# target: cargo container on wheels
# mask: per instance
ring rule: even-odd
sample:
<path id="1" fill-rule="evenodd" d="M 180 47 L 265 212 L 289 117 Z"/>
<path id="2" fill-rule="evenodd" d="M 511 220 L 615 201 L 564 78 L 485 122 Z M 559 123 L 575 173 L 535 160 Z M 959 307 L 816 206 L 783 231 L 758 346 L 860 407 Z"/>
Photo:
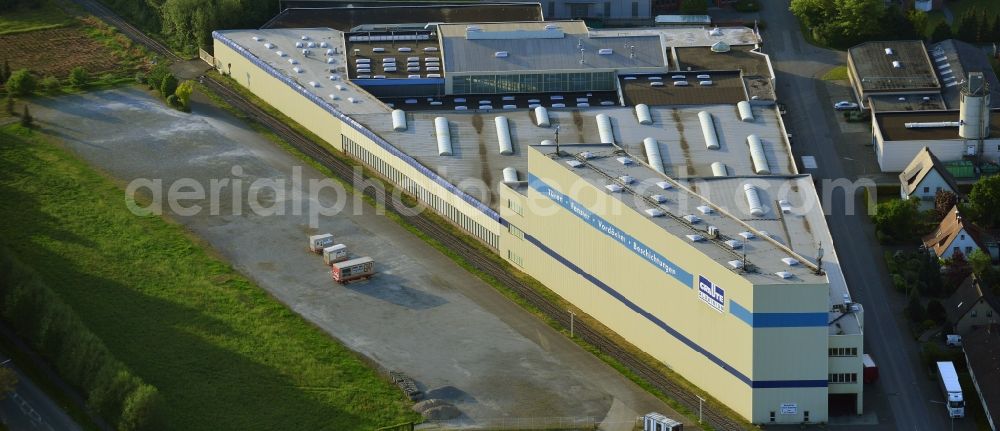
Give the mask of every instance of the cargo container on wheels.
<path id="1" fill-rule="evenodd" d="M 333 280 L 341 284 L 345 284 L 357 280 L 370 278 L 374 273 L 374 262 L 372 258 L 368 257 L 362 257 L 341 262 L 334 263 L 331 268 L 331 273 Z"/>
<path id="2" fill-rule="evenodd" d="M 344 261 L 348 259 L 347 249 L 344 244 L 336 244 L 336 245 L 329 247 L 323 249 L 323 253 L 324 263 L 328 265 L 332 265 L 334 263 Z"/>
<path id="3" fill-rule="evenodd" d="M 942 389 L 946 407 L 951 418 L 960 418 L 964 417 L 964 400 L 962 391 L 956 370 L 952 361 L 946 362 L 937 362 L 939 377 L 939 382 Z"/>
<path id="4" fill-rule="evenodd" d="M 309 236 L 309 250 L 314 253 L 321 254 L 324 249 L 332 246 L 335 244 L 333 235 L 328 233 L 324 234 Z"/>

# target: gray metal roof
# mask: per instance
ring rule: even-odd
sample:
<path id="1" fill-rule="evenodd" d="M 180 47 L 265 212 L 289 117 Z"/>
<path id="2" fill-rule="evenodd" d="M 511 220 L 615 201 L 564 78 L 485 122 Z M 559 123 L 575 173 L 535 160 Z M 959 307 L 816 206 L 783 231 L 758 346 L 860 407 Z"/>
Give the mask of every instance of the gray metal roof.
<path id="1" fill-rule="evenodd" d="M 479 24 L 443 24 L 438 27 L 444 53 L 445 68 L 448 73 L 478 72 L 547 71 L 575 71 L 662 68 L 666 65 L 666 55 L 658 36 L 651 34 L 618 36 L 609 33 L 604 37 L 593 37 L 582 21 L 557 21 L 551 22 L 487 23 Z M 477 26 L 479 35 L 488 39 L 467 39 L 467 28 L 471 25 Z M 537 37 L 540 32 L 544 32 L 546 26 L 556 26 L 559 30 L 551 30 L 552 36 L 560 33 L 563 37 Z M 612 49 L 612 55 L 602 55 L 597 52 L 601 49 Z M 496 52 L 507 52 L 507 57 L 497 57 Z"/>

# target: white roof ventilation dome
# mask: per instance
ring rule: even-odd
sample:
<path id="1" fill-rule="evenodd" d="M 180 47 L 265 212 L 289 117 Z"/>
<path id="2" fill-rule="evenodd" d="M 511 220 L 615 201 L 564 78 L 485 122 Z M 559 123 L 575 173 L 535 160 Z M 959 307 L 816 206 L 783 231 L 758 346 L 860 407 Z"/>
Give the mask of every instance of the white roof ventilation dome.
<path id="1" fill-rule="evenodd" d="M 722 36 L 723 34 L 722 30 L 718 27 L 716 27 L 709 31 L 709 34 L 712 36 Z"/>
<path id="2" fill-rule="evenodd" d="M 730 45 L 723 41 L 719 41 L 714 44 L 710 48 L 712 52 L 718 53 L 722 53 L 729 52 L 731 48 Z"/>
<path id="3" fill-rule="evenodd" d="M 498 58 L 505 58 L 509 56 L 509 55 L 508 51 L 499 51 L 495 52 L 495 57 Z"/>
<path id="4" fill-rule="evenodd" d="M 745 184 L 744 187 L 745 196 L 749 205 L 750 215 L 757 217 L 763 216 L 765 212 L 759 196 L 757 187 L 751 184 Z"/>

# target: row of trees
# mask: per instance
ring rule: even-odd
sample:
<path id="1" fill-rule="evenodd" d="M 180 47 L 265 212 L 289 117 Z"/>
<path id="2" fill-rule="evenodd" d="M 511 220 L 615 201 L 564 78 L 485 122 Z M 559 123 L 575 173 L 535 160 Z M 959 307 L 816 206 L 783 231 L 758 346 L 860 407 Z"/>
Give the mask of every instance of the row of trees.
<path id="1" fill-rule="evenodd" d="M 27 69 L 21 69 L 13 72 L 5 71 L 0 71 L 0 80 L 5 83 L 4 86 L 9 95 L 18 96 L 28 96 L 33 94 L 39 89 L 43 89 L 47 91 L 55 91 L 62 87 L 62 82 L 57 78 L 53 76 L 48 76 L 39 81 L 36 76 Z M 69 85 L 75 88 L 85 88 L 90 82 L 90 74 L 82 67 L 78 66 L 71 70 L 69 76 L 65 79 Z"/>
<path id="2" fill-rule="evenodd" d="M 190 112 L 190 97 L 194 90 L 194 86 L 193 82 L 189 80 L 179 83 L 167 67 L 161 64 L 155 67 L 148 73 L 139 72 L 136 76 L 136 81 L 140 84 L 145 84 L 152 90 L 159 92 L 160 96 L 164 98 L 169 105 L 186 112 Z"/>
<path id="3" fill-rule="evenodd" d="M 886 8 L 884 0 L 791 0 L 790 9 L 801 21 L 817 42 L 826 45 L 841 48 L 846 48 L 867 40 L 882 39 L 896 39 L 913 38 L 914 30 L 908 17 L 896 6 Z"/>
<path id="4" fill-rule="evenodd" d="M 212 30 L 220 28 L 258 28 L 278 11 L 277 1 L 273 0 L 148 0 L 144 1 L 128 0 L 106 0 L 105 3 L 130 20 L 149 30 L 160 33 L 173 47 L 189 52 L 196 51 L 198 47 L 210 46 Z"/>
<path id="5" fill-rule="evenodd" d="M 0 316 L 18 333 L 49 359 L 62 377 L 85 392 L 88 405 L 119 430 L 137 430 L 150 428 L 154 425 L 160 397 L 156 389 L 135 375 L 116 359 L 100 339 L 90 331 L 70 307 L 63 302 L 32 269 L 20 262 L 7 249 L 0 249 Z"/>

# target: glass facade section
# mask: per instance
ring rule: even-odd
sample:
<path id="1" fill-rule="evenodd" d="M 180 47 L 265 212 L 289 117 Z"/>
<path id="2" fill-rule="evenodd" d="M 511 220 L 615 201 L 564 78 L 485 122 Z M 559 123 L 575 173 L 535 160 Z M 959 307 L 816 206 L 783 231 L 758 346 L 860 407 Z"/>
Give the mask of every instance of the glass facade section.
<path id="1" fill-rule="evenodd" d="M 489 74 L 466 76 L 455 76 L 451 79 L 453 83 L 452 94 L 484 94 L 507 93 L 575 92 L 594 91 L 615 91 L 615 72 L 570 72 L 568 73 L 533 74 Z"/>

